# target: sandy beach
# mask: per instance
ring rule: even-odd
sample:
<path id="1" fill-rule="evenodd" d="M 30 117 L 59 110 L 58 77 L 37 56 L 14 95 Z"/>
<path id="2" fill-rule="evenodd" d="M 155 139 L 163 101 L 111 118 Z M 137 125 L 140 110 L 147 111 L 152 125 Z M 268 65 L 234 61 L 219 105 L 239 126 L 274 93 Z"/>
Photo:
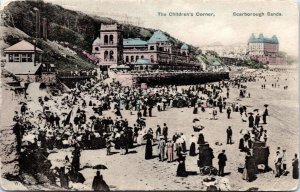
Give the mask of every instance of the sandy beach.
<path id="1" fill-rule="evenodd" d="M 238 172 L 238 165 L 244 163 L 242 155 L 238 148 L 238 142 L 241 137 L 240 130 L 247 127 L 248 123 L 242 122 L 239 112 L 232 112 L 231 119 L 227 119 L 226 112 L 218 115 L 218 120 L 210 120 L 211 116 L 211 109 L 197 114 L 192 113 L 193 108 L 172 108 L 165 111 L 159 112 L 154 108 L 153 113 L 153 117 L 146 117 L 146 127 L 155 130 L 156 125 L 166 123 L 169 128 L 169 135 L 176 133 L 184 133 L 188 139 L 194 133 L 192 127 L 192 120 L 199 117 L 201 124 L 206 128 L 202 131 L 206 142 L 209 142 L 214 152 L 213 166 L 218 167 L 218 161 L 217 156 L 222 149 L 226 150 L 228 160 L 225 168 L 226 178 L 228 179 L 232 190 L 237 190 L 244 191 L 252 188 L 260 191 L 279 190 L 295 190 L 298 184 L 298 180 L 292 179 L 291 172 L 291 162 L 294 154 L 298 152 L 298 78 L 297 71 L 290 71 L 287 73 L 268 71 L 263 74 L 266 78 L 266 83 L 261 79 L 255 82 L 248 82 L 243 84 L 247 86 L 247 91 L 251 93 L 251 98 L 244 98 L 237 100 L 239 92 L 238 88 L 230 88 L 230 97 L 227 102 L 236 102 L 247 106 L 247 111 L 252 111 L 259 108 L 262 113 L 264 104 L 269 104 L 269 116 L 267 119 L 268 124 L 262 126 L 268 130 L 268 140 L 266 145 L 270 147 L 269 166 L 274 170 L 274 160 L 277 147 L 287 150 L 287 166 L 290 173 L 277 179 L 273 171 L 262 173 L 257 175 L 257 179 L 251 182 L 247 182 L 242 179 L 242 174 Z M 207 176 L 200 176 L 197 164 L 198 156 L 193 157 L 187 156 L 186 161 L 186 171 L 197 172 L 196 174 L 183 178 L 176 177 L 177 162 L 168 163 L 166 162 L 159 162 L 157 158 L 149 160 L 145 160 L 145 145 L 130 149 L 128 155 L 120 155 L 118 150 L 113 149 L 114 154 L 110 156 L 106 156 L 106 149 L 92 150 L 85 150 L 81 152 L 81 166 L 103 164 L 109 168 L 101 171 L 103 177 L 112 190 L 206 190 L 206 186 L 202 180 Z M 86 168 L 80 171 L 84 176 L 86 180 L 83 184 L 70 184 L 75 189 L 81 189 L 90 190 L 92 181 L 96 171 L 96 169 Z M 71 154 L 71 149 L 64 149 L 57 152 L 49 154 L 49 158 L 53 165 L 61 165 L 66 155 Z M 226 145 L 226 127 L 232 126 L 234 144 L 230 145 Z M 136 117 L 136 111 L 132 116 L 128 111 L 122 110 L 122 115 L 127 118 L 130 124 L 135 123 Z M 277 83 L 281 86 L 273 89 L 271 85 L 276 82 L 275 78 L 280 78 Z M 110 111 L 105 111 L 103 115 L 114 117 L 114 114 Z M 155 156 L 158 153 L 157 146 L 153 145 L 153 152 Z M 261 84 L 266 84 L 266 89 L 261 89 Z M 222 143 L 222 146 L 215 145 L 216 141 Z M 288 89 L 284 90 L 283 85 L 288 85 Z M 227 92 L 223 92 L 221 95 L 225 96 Z M 216 176 L 217 181 L 222 179 Z"/>

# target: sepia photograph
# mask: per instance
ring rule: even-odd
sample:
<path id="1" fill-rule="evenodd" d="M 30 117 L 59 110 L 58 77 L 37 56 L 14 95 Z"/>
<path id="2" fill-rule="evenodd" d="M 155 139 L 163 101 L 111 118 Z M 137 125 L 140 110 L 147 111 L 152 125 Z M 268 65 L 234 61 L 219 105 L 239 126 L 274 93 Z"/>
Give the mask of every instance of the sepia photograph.
<path id="1" fill-rule="evenodd" d="M 295 1 L 239 0 L 174 0 L 1 0 L 0 37 L 1 81 L 0 96 L 1 115 L 0 138 L 0 188 L 5 191 L 241 191 L 296 191 L 299 184 L 299 143 L 298 120 L 299 114 L 298 75 L 299 17 L 298 6 Z"/>

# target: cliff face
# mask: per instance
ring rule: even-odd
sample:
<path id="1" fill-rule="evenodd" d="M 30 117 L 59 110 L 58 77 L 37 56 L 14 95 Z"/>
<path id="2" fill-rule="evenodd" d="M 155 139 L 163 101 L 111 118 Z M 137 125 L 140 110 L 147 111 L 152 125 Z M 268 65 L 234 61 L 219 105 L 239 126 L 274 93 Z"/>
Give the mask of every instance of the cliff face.
<path id="1" fill-rule="evenodd" d="M 0 139 L 0 147 L 1 167 L 1 171 L 2 177 L 11 178 L 15 178 L 19 176 L 19 161 L 18 163 L 19 157 L 16 147 L 17 147 L 17 143 L 15 134 L 13 132 L 13 121 L 12 121 L 14 114 L 14 112 L 17 108 L 17 102 L 16 100 L 12 100 L 12 91 L 7 88 L 2 86 L 1 89 L 1 96 L 3 99 L 1 103 L 1 112 L 2 110 L 1 116 Z M 5 109 L 10 109 L 8 110 L 3 110 Z"/>

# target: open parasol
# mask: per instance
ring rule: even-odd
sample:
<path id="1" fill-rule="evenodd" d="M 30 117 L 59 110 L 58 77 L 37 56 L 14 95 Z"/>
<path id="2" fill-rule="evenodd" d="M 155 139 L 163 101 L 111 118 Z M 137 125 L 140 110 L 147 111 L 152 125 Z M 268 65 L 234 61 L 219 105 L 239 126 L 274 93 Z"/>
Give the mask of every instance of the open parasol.
<path id="1" fill-rule="evenodd" d="M 266 104 L 265 103 L 264 107 L 268 107 L 270 105 Z"/>
<path id="2" fill-rule="evenodd" d="M 255 109 L 252 111 L 257 112 L 259 111 L 259 109 Z"/>
<path id="3" fill-rule="evenodd" d="M 93 165 L 93 169 L 108 169 L 105 165 L 99 164 L 94 166 Z"/>

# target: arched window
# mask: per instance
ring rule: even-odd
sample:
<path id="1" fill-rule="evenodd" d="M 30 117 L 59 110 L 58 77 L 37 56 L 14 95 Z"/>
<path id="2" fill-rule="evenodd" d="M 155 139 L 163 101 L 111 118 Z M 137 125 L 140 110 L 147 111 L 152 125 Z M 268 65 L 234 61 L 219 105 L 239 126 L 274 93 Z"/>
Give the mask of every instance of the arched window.
<path id="1" fill-rule="evenodd" d="M 109 38 L 109 44 L 113 44 L 113 35 L 110 35 Z"/>
<path id="2" fill-rule="evenodd" d="M 114 52 L 111 50 L 109 55 L 110 61 L 113 61 L 114 59 Z"/>
<path id="3" fill-rule="evenodd" d="M 108 53 L 107 49 L 104 53 L 104 60 L 106 61 L 108 58 Z"/>
<path id="4" fill-rule="evenodd" d="M 144 56 L 142 54 L 141 59 L 144 59 Z"/>
<path id="5" fill-rule="evenodd" d="M 104 44 L 107 45 L 108 43 L 108 35 L 105 35 L 104 38 Z"/>
<path id="6" fill-rule="evenodd" d="M 134 56 L 131 56 L 131 62 L 134 62 Z"/>
<path id="7" fill-rule="evenodd" d="M 152 54 L 150 57 L 151 63 L 154 63 L 154 56 Z"/>
<path id="8" fill-rule="evenodd" d="M 99 51 L 99 47 L 95 47 L 95 51 Z"/>
<path id="9" fill-rule="evenodd" d="M 129 61 L 129 56 L 126 56 L 126 63 L 130 62 Z"/>
<path id="10" fill-rule="evenodd" d="M 139 58 L 139 56 L 136 56 L 136 62 Z"/>

